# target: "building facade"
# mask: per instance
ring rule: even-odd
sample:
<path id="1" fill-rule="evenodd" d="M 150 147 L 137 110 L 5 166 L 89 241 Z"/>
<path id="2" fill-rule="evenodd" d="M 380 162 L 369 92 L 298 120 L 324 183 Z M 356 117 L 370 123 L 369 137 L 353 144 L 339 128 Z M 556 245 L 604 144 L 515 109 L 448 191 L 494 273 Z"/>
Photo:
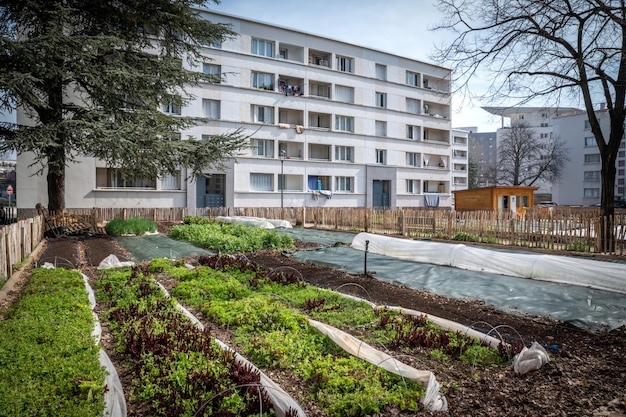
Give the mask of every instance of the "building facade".
<path id="1" fill-rule="evenodd" d="M 555 131 L 565 141 L 568 152 L 569 160 L 564 169 L 561 179 L 553 185 L 553 199 L 560 204 L 589 206 L 599 204 L 601 195 L 601 156 L 589 124 L 587 113 L 580 113 L 561 117 L 555 119 Z M 616 162 L 615 198 L 626 199 L 626 177 L 625 173 L 626 167 L 626 141 L 622 139 Z M 607 110 L 600 110 L 596 113 L 604 135 L 608 138 L 610 127 L 610 120 Z"/>
<path id="2" fill-rule="evenodd" d="M 297 207 L 316 206 L 339 207 L 389 207 L 452 206 L 451 190 L 467 188 L 467 132 L 451 133 L 451 69 L 339 41 L 230 15 L 206 11 L 205 17 L 213 22 L 230 24 L 237 37 L 204 49 L 206 61 L 191 69 L 222 76 L 222 80 L 189 89 L 194 99 L 184 108 L 164 106 L 162 111 L 178 115 L 203 117 L 210 120 L 181 133 L 182 138 L 200 140 L 241 129 L 250 137 L 250 145 L 223 171 L 206 171 L 204 177 L 188 179 L 186 170 L 163 179 L 127 181 L 121 177 L 119 170 L 93 158 L 82 158 L 67 168 L 66 206 L 70 208 L 93 207 Z M 30 208 L 39 202 L 46 204 L 45 171 L 38 176 L 30 165 L 32 154 L 18 155 L 19 207 Z"/>
<path id="3" fill-rule="evenodd" d="M 496 186 L 495 175 L 497 160 L 497 132 L 478 132 L 478 127 L 462 127 L 458 129 L 469 131 L 468 142 L 468 165 L 474 163 L 475 187 L 481 187 Z"/>
<path id="4" fill-rule="evenodd" d="M 554 140 L 560 139 L 564 142 L 565 138 L 559 136 L 554 130 L 554 119 L 564 115 L 581 113 L 581 109 L 564 107 L 483 107 L 484 110 L 494 115 L 498 115 L 502 117 L 502 127 L 497 130 L 496 137 L 496 143 L 501 143 L 502 139 L 507 133 L 510 126 L 523 123 L 537 135 L 540 140 L 547 144 Z M 549 181 L 539 181 L 533 185 L 540 187 L 535 193 L 538 200 L 550 200 L 553 193 L 553 184 Z M 496 165 L 497 163 L 497 152 L 496 154 Z"/>

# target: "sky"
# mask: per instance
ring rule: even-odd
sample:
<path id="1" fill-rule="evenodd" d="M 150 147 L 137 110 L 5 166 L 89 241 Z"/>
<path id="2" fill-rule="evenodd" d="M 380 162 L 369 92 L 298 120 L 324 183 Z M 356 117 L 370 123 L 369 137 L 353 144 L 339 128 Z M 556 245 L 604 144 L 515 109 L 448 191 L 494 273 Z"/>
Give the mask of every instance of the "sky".
<path id="1" fill-rule="evenodd" d="M 429 30 L 444 19 L 432 0 L 389 0 L 385 3 L 378 0 L 273 0 L 269 1 L 251 0 L 221 0 L 220 5 L 210 4 L 209 8 L 216 11 L 265 22 L 370 48 L 431 63 L 435 63 L 431 57 L 436 46 L 453 37 L 450 33 Z M 477 127 L 479 132 L 495 131 L 501 124 L 501 119 L 479 108 L 491 104 L 472 101 L 459 94 L 454 94 L 452 101 L 452 127 Z M 480 88 L 480 80 L 475 80 L 472 84 Z"/>

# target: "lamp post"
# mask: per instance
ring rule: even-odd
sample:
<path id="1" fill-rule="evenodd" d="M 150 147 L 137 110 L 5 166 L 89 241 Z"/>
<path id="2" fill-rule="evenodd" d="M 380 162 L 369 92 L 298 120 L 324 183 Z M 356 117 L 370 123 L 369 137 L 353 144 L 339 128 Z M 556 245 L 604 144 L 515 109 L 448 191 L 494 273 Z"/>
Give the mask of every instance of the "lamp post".
<path id="1" fill-rule="evenodd" d="M 284 161 L 286 157 L 286 152 L 284 149 L 279 151 L 279 157 L 281 164 L 281 178 L 280 182 L 281 202 L 281 213 L 284 206 Z"/>

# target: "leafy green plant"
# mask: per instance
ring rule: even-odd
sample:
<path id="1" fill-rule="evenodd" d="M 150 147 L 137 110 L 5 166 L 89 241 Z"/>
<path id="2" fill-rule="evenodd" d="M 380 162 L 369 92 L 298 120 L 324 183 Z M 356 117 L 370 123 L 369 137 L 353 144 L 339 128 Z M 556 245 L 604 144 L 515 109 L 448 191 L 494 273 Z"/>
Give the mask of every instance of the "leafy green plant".
<path id="1" fill-rule="evenodd" d="M 110 221 L 106 224 L 105 229 L 108 234 L 113 236 L 132 235 L 141 235 L 150 232 L 157 232 L 157 225 L 155 222 L 139 217 L 133 217 L 128 219 L 123 219 L 117 218 Z"/>
<path id="2" fill-rule="evenodd" d="M 220 253 L 246 252 L 264 249 L 288 249 L 293 247 L 293 238 L 288 235 L 280 234 L 274 230 L 270 230 L 246 226 L 239 224 L 229 224 L 212 221 L 206 221 L 202 218 L 189 217 L 185 219 L 185 224 L 173 227 L 169 234 L 174 238 L 188 241 L 198 246 L 211 249 Z"/>
<path id="3" fill-rule="evenodd" d="M 588 245 L 583 241 L 575 240 L 577 241 L 569 242 L 566 249 L 568 251 L 585 252 L 589 252 L 591 249 L 589 245 Z"/>
<path id="4" fill-rule="evenodd" d="M 100 365 L 98 357 L 99 349 L 91 335 L 95 325 L 83 279 L 77 272 L 60 269 L 35 269 L 19 300 L 11 306 L 0 326 L 0 414 L 14 416 L 52 415 L 77 417 L 102 415 L 104 408 L 104 383 L 105 371 Z"/>

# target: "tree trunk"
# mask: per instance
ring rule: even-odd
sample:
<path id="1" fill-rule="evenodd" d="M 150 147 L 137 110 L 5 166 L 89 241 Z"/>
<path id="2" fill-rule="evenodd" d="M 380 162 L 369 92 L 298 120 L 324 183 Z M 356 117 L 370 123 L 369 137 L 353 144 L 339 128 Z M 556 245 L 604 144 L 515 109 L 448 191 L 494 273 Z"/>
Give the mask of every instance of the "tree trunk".
<path id="1" fill-rule="evenodd" d="M 47 183 L 48 199 L 48 210 L 51 212 L 61 212 L 66 209 L 65 202 L 65 153 L 62 147 L 59 149 L 53 151 L 51 155 L 48 155 L 48 161 L 55 161 L 48 165 Z"/>

